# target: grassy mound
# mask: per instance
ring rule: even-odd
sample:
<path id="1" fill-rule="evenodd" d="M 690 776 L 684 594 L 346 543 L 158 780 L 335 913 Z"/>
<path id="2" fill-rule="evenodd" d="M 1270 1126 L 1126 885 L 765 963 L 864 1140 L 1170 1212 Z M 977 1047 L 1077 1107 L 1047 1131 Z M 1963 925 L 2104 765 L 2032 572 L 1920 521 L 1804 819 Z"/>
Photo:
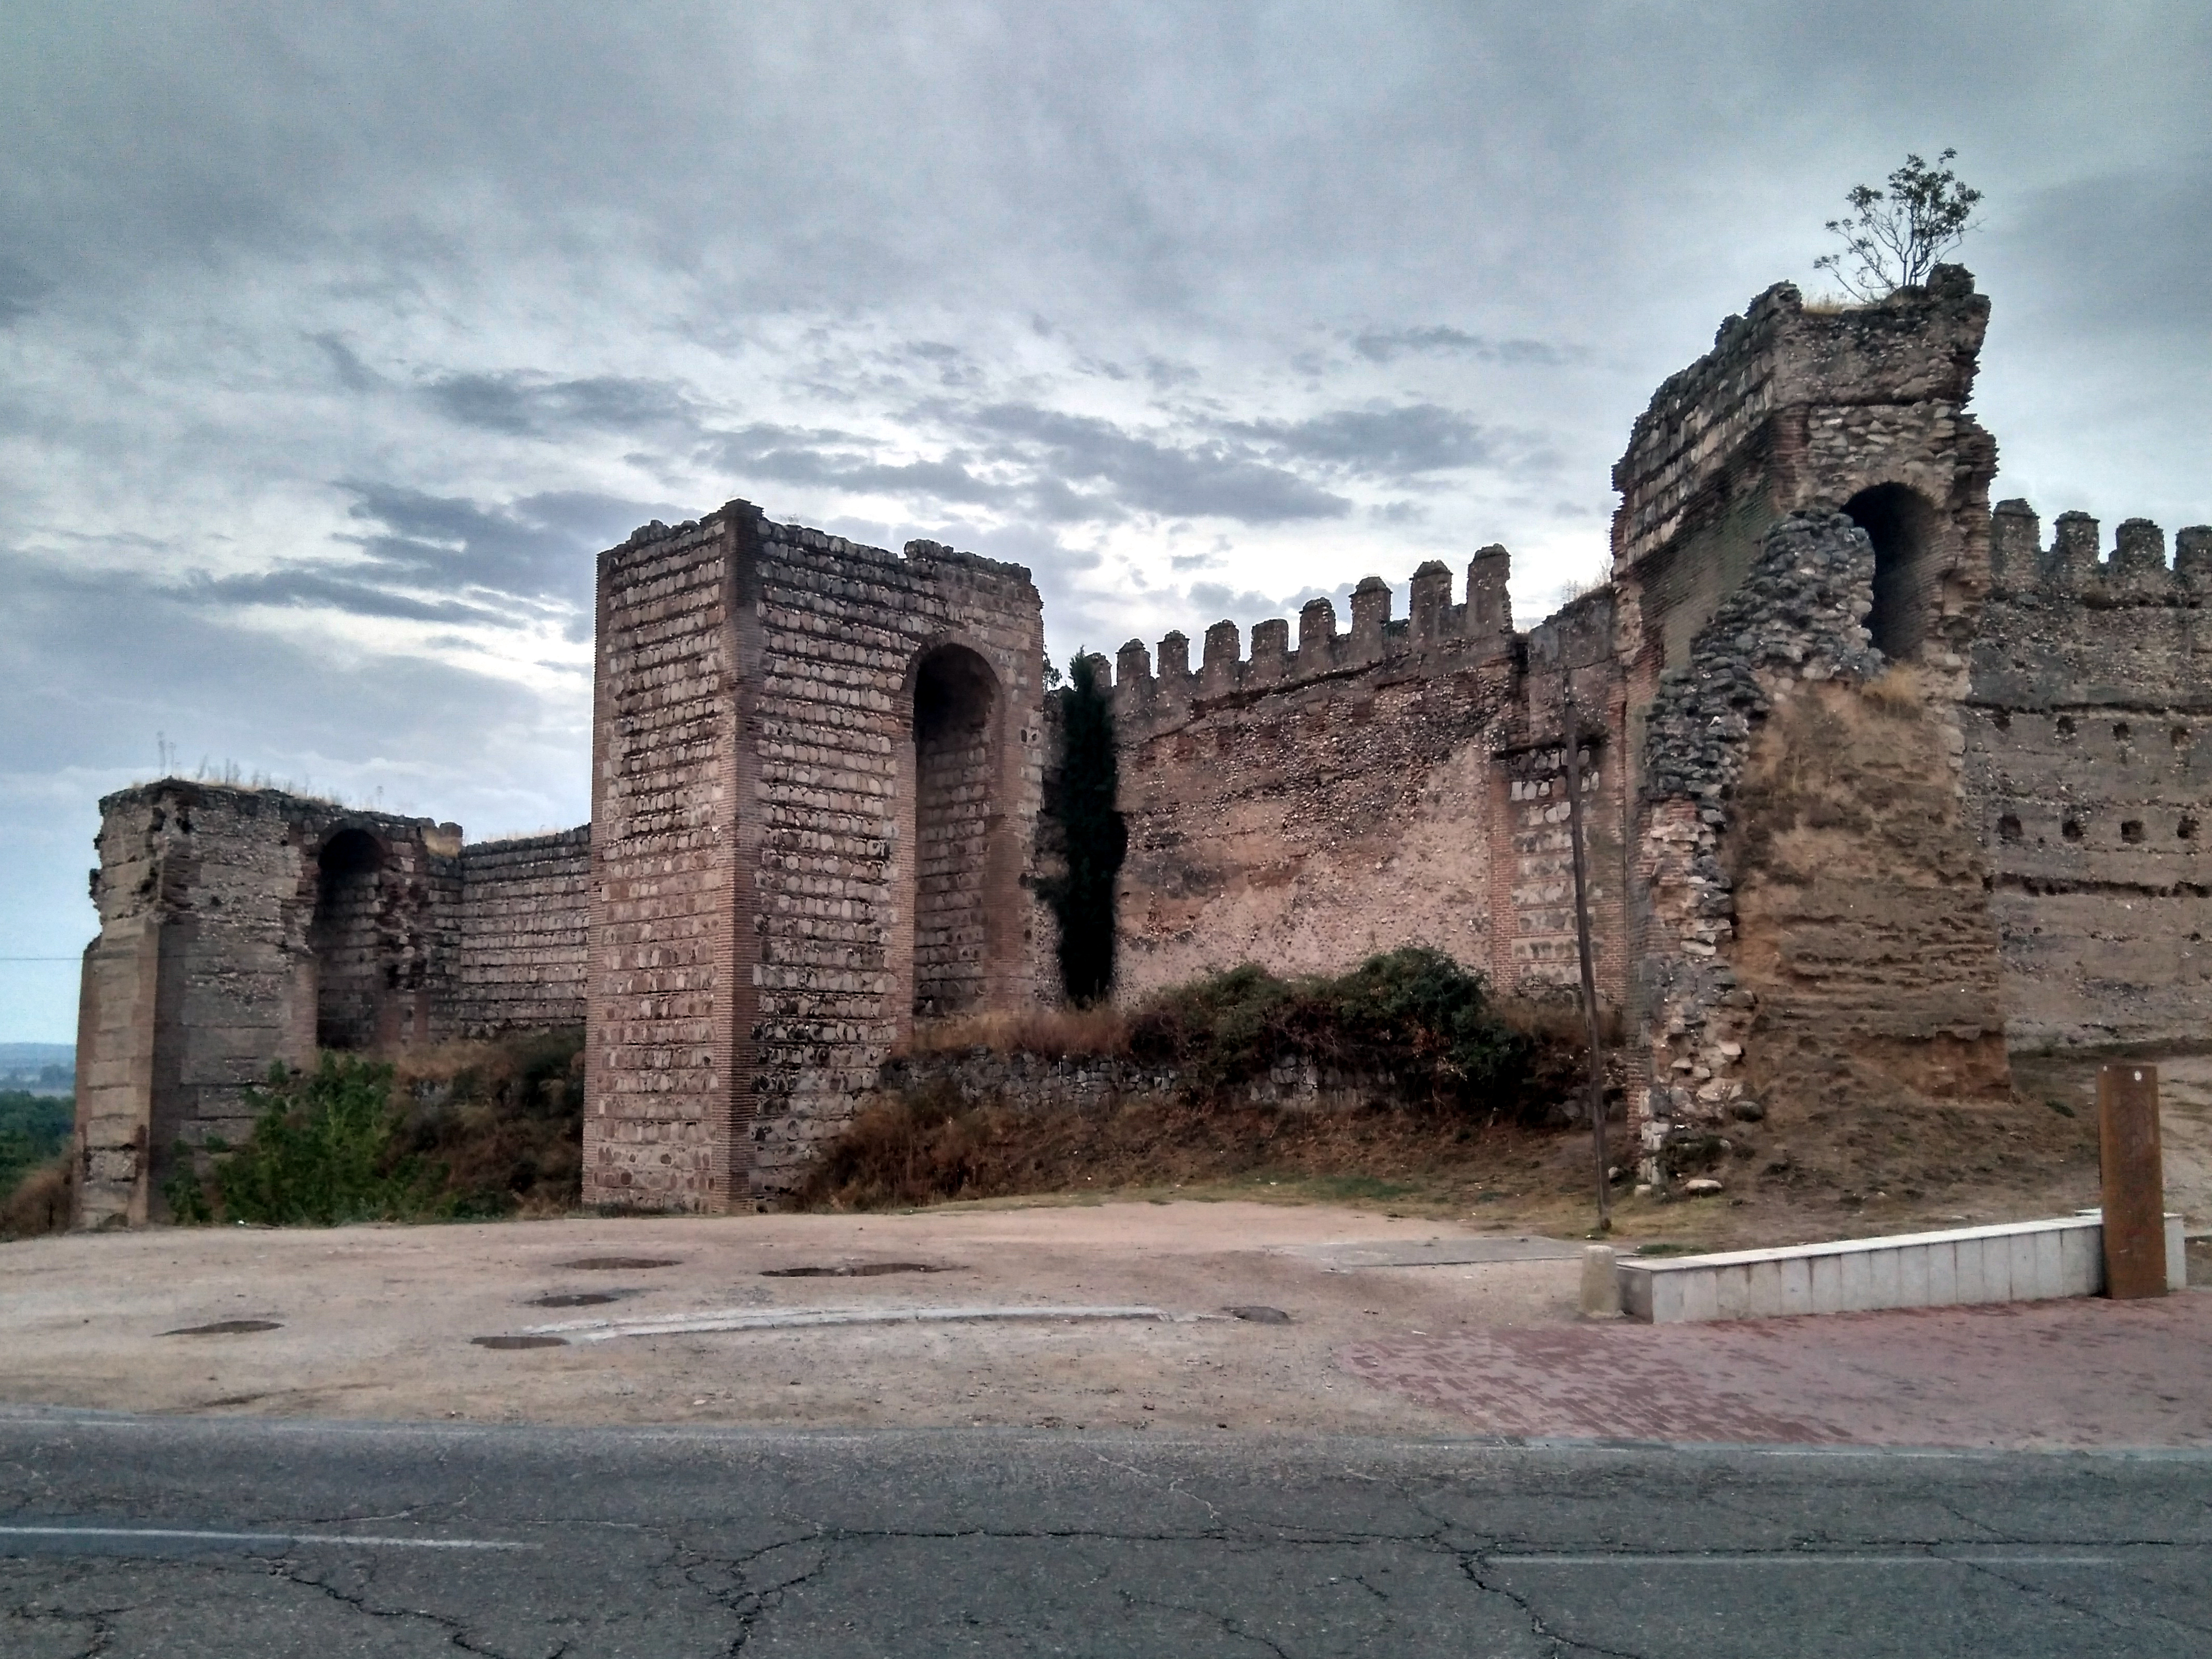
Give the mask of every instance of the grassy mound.
<path id="1" fill-rule="evenodd" d="M 1502 1010 L 1487 996 L 1483 980 L 1438 951 L 1408 948 L 1375 957 L 1346 975 L 1285 980 L 1249 965 L 1158 994 L 1126 1017 L 1102 1008 L 954 1021 L 918 1034 L 917 1050 L 944 1053 L 975 1047 L 1055 1057 L 1124 1056 L 1148 1066 L 1174 1067 L 1183 1084 L 1178 1100 L 1139 1099 L 1096 1110 L 1039 1109 L 1012 1100 L 969 1100 L 945 1080 L 877 1097 L 821 1152 L 794 1198 L 801 1207 L 872 1208 L 975 1198 L 1243 1179 L 1274 1170 L 1300 1180 L 1360 1181 L 1474 1159 L 1498 1126 L 1516 1133 L 1551 1119 L 1583 1084 L 1579 1023 L 1554 1008 Z M 1253 1104 L 1243 1087 L 1287 1060 L 1382 1083 L 1395 1102 L 1356 1113 L 1317 1113 Z"/>

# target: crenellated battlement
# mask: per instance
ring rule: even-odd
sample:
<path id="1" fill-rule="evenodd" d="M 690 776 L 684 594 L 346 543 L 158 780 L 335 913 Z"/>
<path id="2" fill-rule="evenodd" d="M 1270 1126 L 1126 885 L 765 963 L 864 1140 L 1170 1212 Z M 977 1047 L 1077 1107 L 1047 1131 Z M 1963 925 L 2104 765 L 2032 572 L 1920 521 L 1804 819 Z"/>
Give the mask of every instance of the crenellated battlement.
<path id="1" fill-rule="evenodd" d="M 2000 501 L 1992 511 L 1990 544 L 1993 591 L 1998 595 L 2074 597 L 2098 605 L 2197 603 L 2212 590 L 2212 526 L 2193 526 L 2179 531 L 2170 566 L 2164 530 L 2148 519 L 2130 518 L 2118 526 L 2109 554 L 2103 552 L 2099 520 L 2082 512 L 2064 512 L 2055 520 L 2050 544 L 2044 545 L 2039 517 L 2025 500 Z"/>
<path id="2" fill-rule="evenodd" d="M 1287 619 L 1273 618 L 1254 625 L 1248 658 L 1237 624 L 1224 619 L 1204 630 L 1200 661 L 1193 669 L 1188 637 L 1177 629 L 1160 640 L 1157 659 L 1140 639 L 1122 645 L 1109 676 L 1103 656 L 1091 659 L 1100 684 L 1112 684 L 1117 720 L 1140 726 L 1179 718 L 1200 702 L 1289 687 L 1388 665 L 1424 677 L 1459 672 L 1507 655 L 1513 640 L 1508 550 L 1494 544 L 1479 550 L 1469 565 L 1466 600 L 1454 603 L 1452 573 L 1441 561 L 1428 560 L 1412 575 L 1407 616 L 1394 619 L 1394 591 L 1380 576 L 1365 577 L 1351 592 L 1351 629 L 1340 633 L 1335 605 L 1327 598 L 1310 600 L 1299 612 L 1296 647 L 1292 648 Z"/>

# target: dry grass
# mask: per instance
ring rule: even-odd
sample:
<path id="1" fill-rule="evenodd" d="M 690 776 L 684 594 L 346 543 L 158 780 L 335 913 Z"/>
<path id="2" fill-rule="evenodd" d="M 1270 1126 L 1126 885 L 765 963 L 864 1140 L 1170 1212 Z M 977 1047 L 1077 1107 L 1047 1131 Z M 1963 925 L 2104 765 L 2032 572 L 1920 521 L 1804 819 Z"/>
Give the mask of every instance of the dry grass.
<path id="1" fill-rule="evenodd" d="M 1909 665 L 1901 664 L 1891 666 L 1883 675 L 1863 686 L 1862 697 L 1876 713 L 1893 719 L 1907 720 L 1918 718 L 1926 709 L 1925 692 L 1918 672 Z"/>
<path id="2" fill-rule="evenodd" d="M 1001 1054 L 1024 1054 L 1052 1058 L 1109 1057 L 1127 1052 L 1128 1024 L 1121 1011 L 1102 1005 L 1083 1009 L 1037 1007 L 1019 1012 L 963 1015 L 917 1024 L 904 1052 L 912 1054 L 959 1053 L 980 1048 Z"/>
<path id="3" fill-rule="evenodd" d="M 65 1231 L 70 1223 L 76 1165 L 75 1157 L 67 1154 L 27 1174 L 0 1204 L 0 1240 L 12 1240 Z"/>
<path id="4" fill-rule="evenodd" d="M 404 1115 L 399 1133 L 406 1150 L 442 1170 L 445 1191 L 460 1196 L 471 1211 L 534 1216 L 565 1214 L 580 1200 L 583 1033 L 571 1030 L 478 1042 L 451 1042 L 397 1057 L 393 1095 Z"/>
<path id="5" fill-rule="evenodd" d="M 793 1201 L 802 1210 L 872 1210 L 1006 1198 L 1191 1191 L 1328 1200 L 1401 1200 L 1432 1212 L 1516 1196 L 1550 1200 L 1588 1185 L 1583 1140 L 1525 1130 L 1502 1115 L 1496 1122 L 1388 1108 L 1330 1113 L 1146 1097 L 1094 1109 L 1036 1109 L 996 1103 L 970 1107 L 946 1088 L 878 1097 L 824 1153 Z"/>

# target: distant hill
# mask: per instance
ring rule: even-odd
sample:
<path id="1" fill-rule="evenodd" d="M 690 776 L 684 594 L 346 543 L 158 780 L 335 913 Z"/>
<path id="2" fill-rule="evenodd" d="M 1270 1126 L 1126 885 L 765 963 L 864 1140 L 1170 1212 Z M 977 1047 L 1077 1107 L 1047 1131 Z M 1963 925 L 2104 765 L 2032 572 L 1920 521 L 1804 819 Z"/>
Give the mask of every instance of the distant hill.
<path id="1" fill-rule="evenodd" d="M 0 1042 L 0 1091 L 19 1091 L 39 1095 L 73 1095 L 75 1048 L 71 1044 Z"/>

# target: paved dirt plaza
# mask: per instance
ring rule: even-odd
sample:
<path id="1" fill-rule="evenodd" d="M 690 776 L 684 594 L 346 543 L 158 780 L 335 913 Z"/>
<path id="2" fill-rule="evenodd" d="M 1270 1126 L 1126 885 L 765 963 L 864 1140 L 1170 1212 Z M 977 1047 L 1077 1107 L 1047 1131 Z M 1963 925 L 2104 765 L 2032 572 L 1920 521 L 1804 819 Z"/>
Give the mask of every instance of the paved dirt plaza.
<path id="1" fill-rule="evenodd" d="M 2212 1404 L 2201 1386 L 2212 1297 L 2195 1291 L 2148 1305 L 2085 1302 L 1662 1328 L 1582 1321 L 1576 1310 L 1580 1243 L 1510 1237 L 1331 1206 L 1139 1202 L 880 1215 L 600 1220 L 317 1231 L 178 1230 L 58 1237 L 0 1247 L 0 1402 L 121 1411 L 592 1425 L 699 1422 L 793 1426 L 1022 1426 L 1978 1445 L 2212 1445 Z"/>

